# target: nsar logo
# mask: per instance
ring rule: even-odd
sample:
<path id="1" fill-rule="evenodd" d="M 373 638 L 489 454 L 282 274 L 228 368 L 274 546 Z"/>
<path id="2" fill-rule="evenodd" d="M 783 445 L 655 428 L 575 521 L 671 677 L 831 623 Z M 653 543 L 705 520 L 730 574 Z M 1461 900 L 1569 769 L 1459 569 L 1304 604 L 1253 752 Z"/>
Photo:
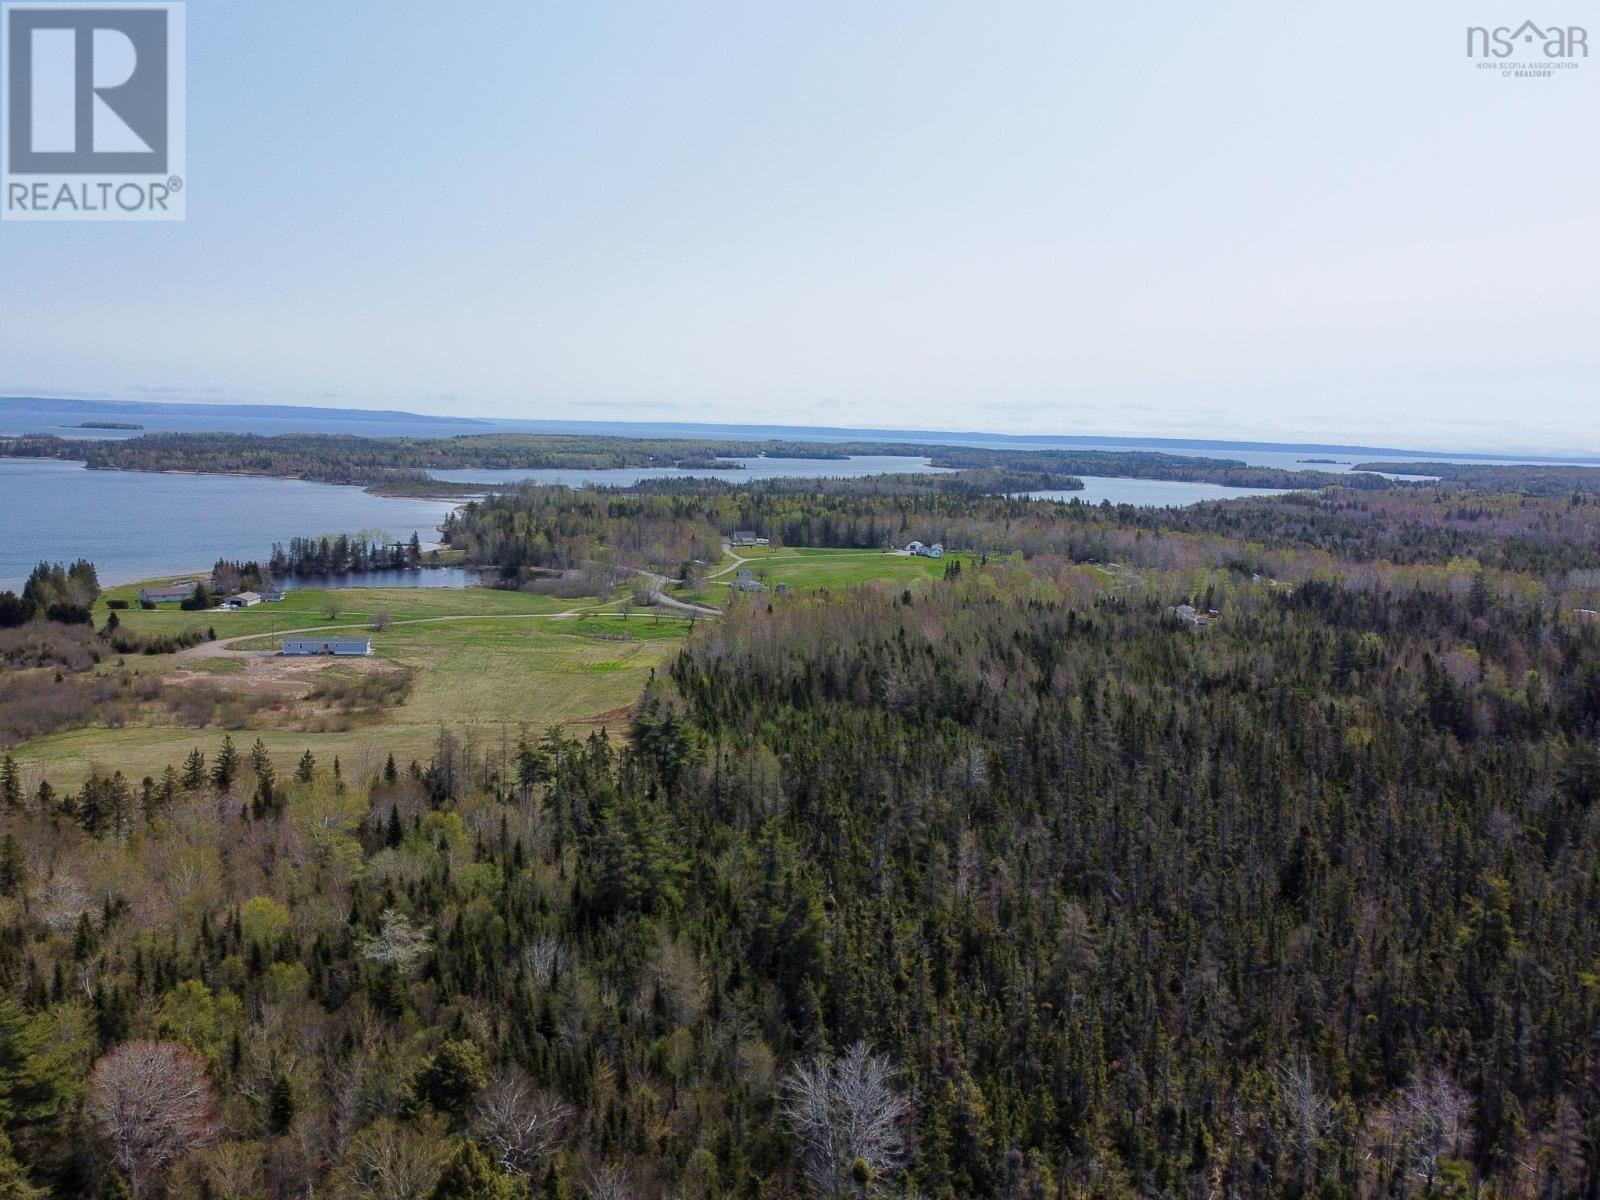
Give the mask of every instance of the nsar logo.
<path id="1" fill-rule="evenodd" d="M 9 220 L 182 220 L 185 215 L 184 9 L 182 0 L 118 4 L 69 4 L 24 0 L 6 0 L 0 7 L 0 62 L 5 110 L 0 126 L 0 215 Z"/>
<path id="2" fill-rule="evenodd" d="M 1466 54 L 1481 69 L 1497 70 L 1503 77 L 1544 78 L 1575 69 L 1589 54 L 1587 29 L 1582 26 L 1548 25 L 1542 28 L 1530 20 L 1518 26 L 1468 26 Z"/>

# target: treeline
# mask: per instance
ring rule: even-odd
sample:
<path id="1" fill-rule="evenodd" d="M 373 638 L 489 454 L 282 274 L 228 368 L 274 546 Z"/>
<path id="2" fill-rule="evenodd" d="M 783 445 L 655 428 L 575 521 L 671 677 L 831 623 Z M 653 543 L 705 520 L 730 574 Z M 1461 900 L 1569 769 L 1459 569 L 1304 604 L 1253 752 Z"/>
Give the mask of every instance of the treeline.
<path id="1" fill-rule="evenodd" d="M 642 439 L 578 435 L 488 434 L 441 438 L 372 438 L 349 435 L 264 435 L 217 433 L 173 434 L 154 433 L 117 441 L 64 440 L 50 436 L 31 436 L 0 442 L 0 455 L 83 459 L 89 467 L 140 470 L 182 470 L 273 475 L 343 483 L 379 483 L 422 478 L 426 469 L 601 469 L 690 465 L 703 468 L 721 456 L 754 456 L 769 445 L 699 439 Z M 843 452 L 829 447 L 820 455 L 814 446 L 808 456 L 843 457 Z"/>
<path id="2" fill-rule="evenodd" d="M 1548 498 L 1472 493 L 1445 485 L 1373 492 L 1341 489 L 1168 508 L 1030 500 L 989 493 L 956 477 L 889 476 L 846 480 L 768 480 L 744 487 L 706 480 L 654 480 L 627 490 L 523 487 L 469 503 L 446 521 L 443 537 L 477 564 L 502 566 L 508 579 L 523 577 L 531 569 L 568 569 L 598 561 L 672 572 L 685 561 L 715 561 L 723 539 L 742 529 L 791 547 L 887 548 L 916 539 L 978 554 L 1064 557 L 1073 561 L 1152 567 L 1219 568 L 1290 579 L 1369 563 L 1375 572 L 1464 561 L 1468 575 L 1478 564 L 1549 581 L 1573 572 L 1600 569 L 1600 504 L 1587 497 Z"/>
<path id="3" fill-rule="evenodd" d="M 713 562 L 721 557 L 723 541 L 739 531 L 753 532 L 778 546 L 886 549 L 917 540 L 963 550 L 1013 544 L 1025 529 L 1054 526 L 1059 505 L 984 495 L 978 487 L 953 478 L 931 476 L 890 476 L 847 480 L 767 480 L 747 488 L 703 480 L 655 481 L 628 491 L 527 486 L 468 503 L 445 520 L 444 541 L 477 564 L 498 566 L 508 580 L 525 576 L 530 569 L 571 569 L 594 561 L 673 570 L 685 562 Z"/>
<path id="4" fill-rule="evenodd" d="M 72 785 L 0 762 L 0 1089 L 13 1175 L 65 1195 L 201 1196 L 748 1198 L 794 1195 L 1391 1197 L 1588 1195 L 1600 1182 L 1596 874 L 1600 853 L 1600 629 L 1481 572 L 1458 590 L 1442 575 L 1382 591 L 1311 580 L 1291 589 L 1226 574 L 1187 590 L 1179 572 L 1146 572 L 1142 587 L 1044 555 L 1028 567 L 989 565 L 909 593 L 874 587 L 830 600 L 738 603 L 644 691 L 623 745 L 605 735 L 441 736 L 428 761 L 290 759 L 218 738 L 148 779 L 108 766 Z M 1203 631 L 1172 618 L 1183 599 L 1220 613 Z M 137 1102 L 162 1097 L 162 1120 L 142 1120 Z"/>
<path id="5" fill-rule="evenodd" d="M 1109 476 L 1211 483 L 1235 487 L 1295 489 L 1315 489 L 1335 486 L 1367 491 L 1383 491 L 1397 486 L 1394 482 L 1374 474 L 1344 473 L 1251 466 L 1237 460 L 1171 454 L 1160 452 L 1092 450 L 1079 449 L 1024 451 L 940 446 L 929 450 L 933 465 L 961 469 L 1022 467 L 1032 470 L 1069 475 Z"/>
<path id="6" fill-rule="evenodd" d="M 322 435 L 186 434 L 154 433 L 115 441 L 63 440 L 45 435 L 0 441 L 0 454 L 81 459 L 93 468 L 202 471 L 274 475 L 330 482 L 393 486 L 424 481 L 428 470 L 664 467 L 719 468 L 738 475 L 726 459 L 758 456 L 839 459 L 857 455 L 927 458 L 938 467 L 1069 477 L 1085 474 L 1210 482 L 1231 486 L 1311 488 L 1339 485 L 1375 491 L 1397 486 L 1378 475 L 1350 475 L 1247 466 L 1243 461 L 1134 451 L 977 449 L 944 445 L 863 441 L 819 444 L 781 440 L 647 439 L 591 435 L 489 434 L 427 439 Z"/>
<path id="7" fill-rule="evenodd" d="M 422 564 L 423 556 L 419 535 L 414 531 L 408 542 L 385 543 L 347 534 L 329 536 L 292 538 L 286 547 L 283 543 L 274 544 L 267 566 L 268 574 L 278 577 L 334 576 L 365 571 L 418 568 Z"/>
<path id="8" fill-rule="evenodd" d="M 91 620 L 91 608 L 101 593 L 97 573 L 92 563 L 81 559 L 71 564 L 40 562 L 31 573 L 20 596 L 11 590 L 0 592 L 0 629 L 18 627 L 38 618 L 65 624 L 88 624 Z"/>
<path id="9" fill-rule="evenodd" d="M 1373 462 L 1359 464 L 1354 470 L 1437 478 L 1480 491 L 1555 497 L 1574 495 L 1594 496 L 1600 493 L 1600 466 L 1578 466 L 1562 464 L 1474 464 L 1431 461 Z"/>

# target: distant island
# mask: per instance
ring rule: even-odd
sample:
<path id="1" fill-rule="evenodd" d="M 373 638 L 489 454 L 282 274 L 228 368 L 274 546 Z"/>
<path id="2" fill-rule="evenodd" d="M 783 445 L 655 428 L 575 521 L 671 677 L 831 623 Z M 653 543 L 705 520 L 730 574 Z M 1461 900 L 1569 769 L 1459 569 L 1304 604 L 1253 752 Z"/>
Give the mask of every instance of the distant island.
<path id="1" fill-rule="evenodd" d="M 75 428 L 82 429 L 113 430 L 125 430 L 136 431 L 145 429 L 142 424 L 110 421 L 87 421 L 78 424 Z"/>
<path id="2" fill-rule="evenodd" d="M 73 459 L 99 469 L 263 475 L 415 492 L 419 486 L 432 493 L 439 484 L 427 473 L 438 470 L 600 470 L 676 467 L 741 474 L 737 458 L 801 458 L 834 462 L 854 456 L 926 459 L 931 466 L 956 473 L 950 483 L 995 493 L 1082 489 L 1082 475 L 1156 479 L 1290 490 L 1335 486 L 1381 491 L 1396 485 L 1384 478 L 1254 466 L 1232 459 L 1180 456 L 1156 452 L 1076 449 L 994 449 L 934 444 L 874 442 L 810 443 L 778 440 L 650 439 L 586 435 L 484 434 L 437 438 L 381 438 L 340 435 L 262 435 L 222 433 L 146 433 L 134 438 L 78 441 L 35 435 L 0 440 L 0 456 Z"/>

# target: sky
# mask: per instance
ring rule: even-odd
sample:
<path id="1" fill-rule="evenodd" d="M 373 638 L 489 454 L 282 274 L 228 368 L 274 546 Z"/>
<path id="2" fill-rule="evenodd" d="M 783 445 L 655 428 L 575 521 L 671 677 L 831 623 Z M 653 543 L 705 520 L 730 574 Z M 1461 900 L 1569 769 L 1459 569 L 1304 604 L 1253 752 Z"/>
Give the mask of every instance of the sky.
<path id="1" fill-rule="evenodd" d="M 525 0 L 188 0 L 188 221 L 169 224 L 0 224 L 0 394 L 335 405 L 525 419 L 689 421 L 1333 441 L 1506 451 L 1600 451 L 1600 156 L 1594 152 L 1600 56 L 1550 79 L 1504 78 L 1465 57 L 1468 24 L 1588 23 L 1600 50 L 1600 9 L 1563 0 L 1411 0 L 1406 5 L 961 3 L 550 3 Z"/>

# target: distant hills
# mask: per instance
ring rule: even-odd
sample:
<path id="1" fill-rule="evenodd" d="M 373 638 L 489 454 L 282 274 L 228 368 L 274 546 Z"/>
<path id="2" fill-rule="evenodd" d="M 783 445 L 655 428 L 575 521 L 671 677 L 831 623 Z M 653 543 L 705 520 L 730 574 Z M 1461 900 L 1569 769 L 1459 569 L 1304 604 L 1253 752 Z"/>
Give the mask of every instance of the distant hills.
<path id="1" fill-rule="evenodd" d="M 818 442 L 870 441 L 1019 450 L 1064 449 L 1133 449 L 1154 452 L 1220 454 L 1244 452 L 1356 456 L 1367 459 L 1433 459 L 1489 462 L 1600 465 L 1600 458 L 1591 454 L 1499 454 L 1369 445 L 1113 435 L 1011 434 L 971 431 L 941 431 L 795 425 L 596 420 L 511 419 L 429 415 L 407 411 L 306 406 L 0 396 L 0 422 L 9 415 L 20 419 L 145 416 L 196 423 L 166 427 L 194 432 L 209 430 L 270 434 L 336 432 L 366 436 L 444 436 L 492 431 L 499 432 L 709 440 L 788 440 Z M 49 424 L 35 423 L 31 432 L 51 432 Z"/>
<path id="2" fill-rule="evenodd" d="M 281 420 L 325 420 L 391 422 L 399 420 L 428 424 L 493 426 L 493 422 L 474 418 L 436 416 L 396 410 L 373 410 L 287 405 L 233 404 L 85 399 L 46 397 L 0 396 L 0 414 L 139 415 L 160 415 L 194 417 L 211 416 Z"/>

